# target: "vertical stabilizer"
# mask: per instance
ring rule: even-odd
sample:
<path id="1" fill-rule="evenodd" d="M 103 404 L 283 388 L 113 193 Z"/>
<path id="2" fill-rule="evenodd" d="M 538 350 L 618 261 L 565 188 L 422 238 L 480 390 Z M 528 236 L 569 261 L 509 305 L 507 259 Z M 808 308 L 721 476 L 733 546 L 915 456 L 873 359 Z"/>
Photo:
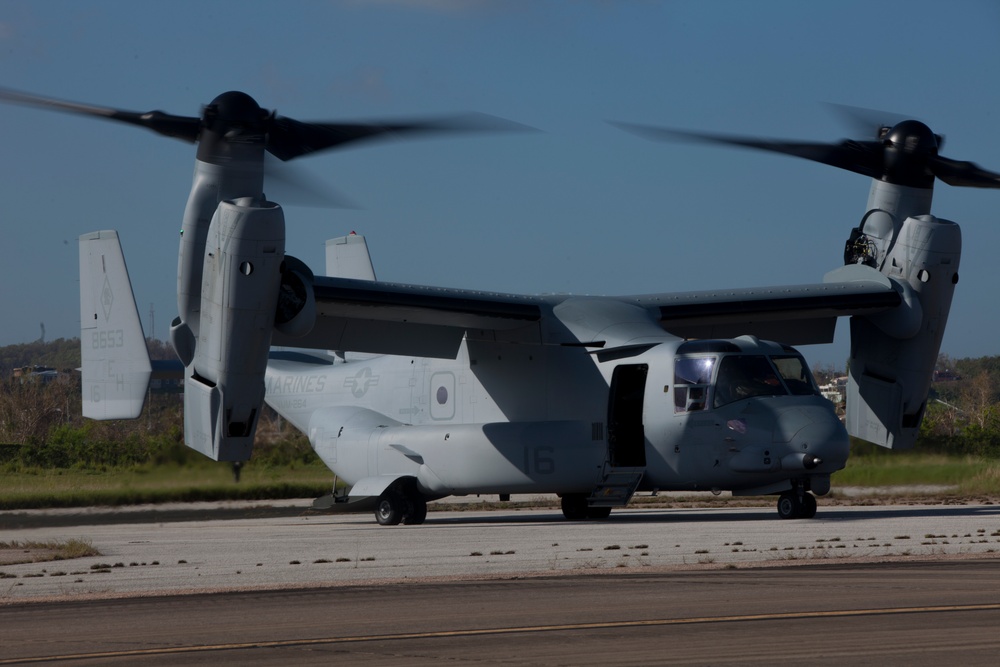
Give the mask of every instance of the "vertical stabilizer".
<path id="1" fill-rule="evenodd" d="M 151 366 L 141 324 L 117 232 L 106 230 L 82 235 L 79 240 L 80 262 L 81 338 L 83 416 L 101 420 L 138 417 L 142 409 L 151 373 Z"/>
<path id="2" fill-rule="evenodd" d="M 376 278 L 365 238 L 352 232 L 350 235 L 331 239 L 326 242 L 326 272 L 328 277 L 335 277 L 374 281 Z"/>

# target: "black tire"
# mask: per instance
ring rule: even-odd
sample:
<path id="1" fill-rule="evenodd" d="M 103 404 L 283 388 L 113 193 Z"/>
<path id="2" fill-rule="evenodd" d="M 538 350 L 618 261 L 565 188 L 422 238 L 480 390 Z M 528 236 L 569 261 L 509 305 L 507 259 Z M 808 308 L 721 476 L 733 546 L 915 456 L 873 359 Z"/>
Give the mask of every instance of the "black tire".
<path id="1" fill-rule="evenodd" d="M 567 494 L 562 496 L 561 501 L 561 506 L 565 519 L 572 521 L 578 521 L 588 518 L 588 511 L 587 496 L 583 494 Z"/>
<path id="2" fill-rule="evenodd" d="M 402 522 L 405 525 L 418 525 L 424 523 L 427 513 L 427 503 L 425 499 L 417 493 L 408 499 L 410 506 L 406 515 L 403 517 Z"/>
<path id="3" fill-rule="evenodd" d="M 406 506 L 404 499 L 399 493 L 392 489 L 382 492 L 379 498 L 375 511 L 375 518 L 379 525 L 386 526 L 392 526 L 397 525 L 402 521 Z"/>
<path id="4" fill-rule="evenodd" d="M 781 519 L 792 519 L 801 517 L 803 505 L 796 493 L 792 492 L 784 492 L 779 497 L 777 504 L 777 508 L 778 514 Z"/>
<path id="5" fill-rule="evenodd" d="M 610 516 L 612 508 L 610 507 L 599 507 L 589 506 L 587 510 L 587 519 L 606 519 Z"/>
<path id="6" fill-rule="evenodd" d="M 810 519 L 815 517 L 817 510 L 817 502 L 816 497 L 808 493 L 803 496 L 803 501 L 801 515 L 800 513 L 801 518 L 808 518 Z"/>

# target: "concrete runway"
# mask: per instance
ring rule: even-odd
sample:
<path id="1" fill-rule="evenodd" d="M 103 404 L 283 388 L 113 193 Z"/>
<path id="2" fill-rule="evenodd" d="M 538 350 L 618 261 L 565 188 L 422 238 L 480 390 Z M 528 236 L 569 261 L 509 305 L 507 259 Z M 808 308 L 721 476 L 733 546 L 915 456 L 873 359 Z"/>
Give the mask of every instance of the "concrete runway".
<path id="1" fill-rule="evenodd" d="M 995 663 L 1000 615 L 1000 505 L 829 507 L 812 520 L 779 521 L 771 509 L 642 509 L 617 512 L 607 522 L 562 522 L 557 510 L 432 512 L 423 526 L 379 528 L 369 515 L 317 515 L 304 504 L 278 508 L 160 509 L 160 513 L 0 513 L 3 541 L 88 538 L 104 555 L 72 561 L 0 566 L 0 665 L 70 660 L 77 664 L 317 664 L 345 658 L 370 664 L 600 664 L 886 664 Z"/>

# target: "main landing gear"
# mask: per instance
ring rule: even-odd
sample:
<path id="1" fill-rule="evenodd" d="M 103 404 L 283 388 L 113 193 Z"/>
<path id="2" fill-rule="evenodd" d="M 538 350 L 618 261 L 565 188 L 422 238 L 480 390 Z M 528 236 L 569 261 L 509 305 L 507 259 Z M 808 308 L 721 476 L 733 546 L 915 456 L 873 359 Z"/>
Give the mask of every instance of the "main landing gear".
<path id="1" fill-rule="evenodd" d="M 777 508 L 778 514 L 781 519 L 807 518 L 813 518 L 817 511 L 817 502 L 815 496 L 801 489 L 786 491 L 781 494 L 777 502 Z"/>
<path id="2" fill-rule="evenodd" d="M 392 485 L 379 496 L 375 511 L 375 517 L 379 525 L 388 526 L 401 524 L 408 525 L 422 524 L 425 520 L 427 513 L 427 501 L 417 490 L 416 484 L 411 482 Z"/>

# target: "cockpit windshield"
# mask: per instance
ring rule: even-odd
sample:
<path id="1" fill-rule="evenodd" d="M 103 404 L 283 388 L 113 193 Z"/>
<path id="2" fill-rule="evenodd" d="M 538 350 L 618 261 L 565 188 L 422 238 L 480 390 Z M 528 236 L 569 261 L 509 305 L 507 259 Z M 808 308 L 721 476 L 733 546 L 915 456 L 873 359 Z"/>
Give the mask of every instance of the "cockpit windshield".
<path id="1" fill-rule="evenodd" d="M 818 393 L 807 366 L 799 355 L 736 355 L 679 357 L 675 360 L 674 403 L 675 413 L 703 410 L 710 406 L 716 408 L 750 397 L 792 395 L 813 395 Z"/>
<path id="2" fill-rule="evenodd" d="M 819 393 L 811 373 L 801 357 L 793 355 L 786 356 L 774 356 L 770 358 L 789 391 L 793 395 L 813 395 Z"/>
<path id="3" fill-rule="evenodd" d="M 727 356 L 721 360 L 714 393 L 713 406 L 717 407 L 743 399 L 758 396 L 787 394 L 775 370 L 765 356 Z"/>

